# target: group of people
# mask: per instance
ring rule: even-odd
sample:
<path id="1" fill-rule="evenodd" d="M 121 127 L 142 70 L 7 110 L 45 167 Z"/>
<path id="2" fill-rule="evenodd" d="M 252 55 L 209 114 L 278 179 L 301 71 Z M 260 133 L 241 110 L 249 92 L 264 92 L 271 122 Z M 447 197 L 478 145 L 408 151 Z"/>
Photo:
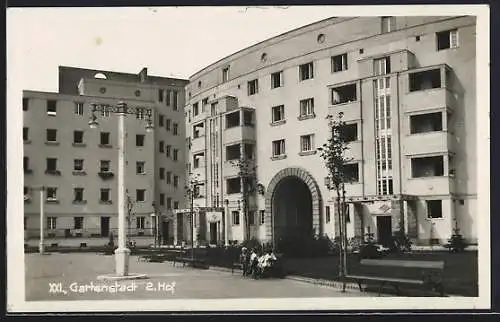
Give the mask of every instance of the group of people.
<path id="1" fill-rule="evenodd" d="M 254 249 L 249 250 L 244 246 L 241 251 L 240 260 L 243 270 L 243 276 L 250 276 L 254 278 L 259 278 L 266 277 L 272 275 L 273 270 L 275 267 L 277 260 L 276 256 L 272 251 L 268 251 L 261 253 Z"/>

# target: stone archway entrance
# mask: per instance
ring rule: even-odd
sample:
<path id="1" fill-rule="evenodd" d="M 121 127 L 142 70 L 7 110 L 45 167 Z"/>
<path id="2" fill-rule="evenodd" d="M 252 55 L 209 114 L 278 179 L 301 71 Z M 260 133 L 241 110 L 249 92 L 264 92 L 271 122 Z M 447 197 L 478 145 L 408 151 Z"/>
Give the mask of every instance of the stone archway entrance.
<path id="1" fill-rule="evenodd" d="M 321 196 L 318 185 L 312 176 L 305 170 L 301 168 L 288 168 L 282 170 L 275 175 L 268 186 L 265 197 L 266 209 L 266 217 L 265 221 L 266 229 L 266 239 L 270 241 L 275 245 L 281 239 L 295 239 L 305 237 L 310 237 L 314 234 L 322 233 L 320 222 L 321 208 Z"/>

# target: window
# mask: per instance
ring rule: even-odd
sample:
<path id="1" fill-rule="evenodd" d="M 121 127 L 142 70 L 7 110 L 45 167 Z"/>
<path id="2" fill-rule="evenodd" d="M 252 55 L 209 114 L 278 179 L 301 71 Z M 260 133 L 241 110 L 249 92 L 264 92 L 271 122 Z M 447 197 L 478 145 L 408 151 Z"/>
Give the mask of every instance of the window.
<path id="1" fill-rule="evenodd" d="M 171 183 L 172 177 L 172 172 L 168 171 L 167 170 L 166 179 L 166 183 L 169 184 Z"/>
<path id="2" fill-rule="evenodd" d="M 176 111 L 177 111 L 178 107 L 178 93 L 177 91 L 173 91 L 172 93 L 173 97 L 173 110 Z"/>
<path id="3" fill-rule="evenodd" d="M 110 115 L 110 107 L 108 106 L 102 106 L 101 112 L 101 116 L 105 117 L 109 117 Z"/>
<path id="4" fill-rule="evenodd" d="M 56 116 L 57 112 L 57 102 L 54 100 L 48 100 L 47 103 L 47 115 L 52 116 Z"/>
<path id="5" fill-rule="evenodd" d="M 46 161 L 46 168 L 47 172 L 53 172 L 57 171 L 57 158 L 47 158 Z"/>
<path id="6" fill-rule="evenodd" d="M 176 136 L 178 135 L 178 124 L 174 122 L 173 125 L 173 135 Z"/>
<path id="7" fill-rule="evenodd" d="M 240 224 L 240 216 L 239 211 L 233 211 L 231 212 L 232 214 L 232 221 L 233 225 L 237 226 L 238 225 Z"/>
<path id="8" fill-rule="evenodd" d="M 22 102 L 23 110 L 23 111 L 27 111 L 29 108 L 29 99 L 27 98 L 23 98 Z"/>
<path id="9" fill-rule="evenodd" d="M 356 101 L 357 99 L 357 89 L 356 84 L 348 84 L 350 85 L 339 86 L 331 89 L 331 99 L 332 105 L 342 104 Z"/>
<path id="10" fill-rule="evenodd" d="M 165 177 L 165 168 L 161 167 L 159 169 L 159 179 L 163 180 Z"/>
<path id="11" fill-rule="evenodd" d="M 25 141 L 29 140 L 29 128 L 27 127 L 23 127 L 23 141 Z"/>
<path id="12" fill-rule="evenodd" d="M 259 211 L 260 213 L 260 223 L 262 226 L 265 222 L 265 210 L 261 210 Z"/>
<path id="13" fill-rule="evenodd" d="M 393 31 L 395 28 L 395 17 L 385 16 L 383 17 L 381 17 L 381 32 L 383 33 L 387 33 Z"/>
<path id="14" fill-rule="evenodd" d="M 49 142 L 57 142 L 57 130 L 55 129 L 47 129 L 46 132 L 46 141 Z"/>
<path id="15" fill-rule="evenodd" d="M 330 210 L 330 206 L 326 206 L 325 209 L 325 219 L 326 223 L 329 223 L 331 219 Z"/>
<path id="16" fill-rule="evenodd" d="M 160 114 L 159 117 L 159 127 L 163 127 L 164 125 L 164 115 Z"/>
<path id="17" fill-rule="evenodd" d="M 282 87 L 284 84 L 283 77 L 283 73 L 281 70 L 280 72 L 276 72 L 271 74 L 271 89 Z"/>
<path id="18" fill-rule="evenodd" d="M 170 106 L 171 98 L 171 90 L 167 90 L 166 92 L 165 101 L 166 105 L 169 106 Z"/>
<path id="19" fill-rule="evenodd" d="M 454 29 L 455 30 L 449 30 L 436 33 L 437 49 L 438 51 L 453 48 L 457 48 L 458 46 L 458 30 Z"/>
<path id="20" fill-rule="evenodd" d="M 100 144 L 103 145 L 110 145 L 110 133 L 108 132 L 101 132 L 100 135 Z"/>
<path id="21" fill-rule="evenodd" d="M 74 114 L 82 116 L 84 113 L 84 103 L 78 102 L 76 102 L 75 105 L 75 109 Z"/>
<path id="22" fill-rule="evenodd" d="M 108 160 L 100 160 L 100 172 L 109 172 L 110 170 L 110 161 Z"/>
<path id="23" fill-rule="evenodd" d="M 241 112 L 237 111 L 226 115 L 226 128 L 230 128 L 239 126 L 240 124 L 240 113 Z"/>
<path id="24" fill-rule="evenodd" d="M 272 123 L 280 122 L 285 120 L 284 105 L 278 105 L 280 106 L 276 106 L 272 107 Z"/>
<path id="25" fill-rule="evenodd" d="M 83 144 L 83 138 L 84 132 L 82 131 L 74 131 L 73 134 L 73 143 L 78 144 Z"/>
<path id="26" fill-rule="evenodd" d="M 74 229 L 83 229 L 83 227 L 84 217 L 74 217 Z"/>
<path id="27" fill-rule="evenodd" d="M 208 98 L 206 98 L 202 99 L 202 101 L 201 112 L 205 112 L 206 111 L 206 107 L 208 104 Z"/>
<path id="28" fill-rule="evenodd" d="M 140 161 L 136 162 L 136 174 L 145 174 L 145 162 L 143 161 Z"/>
<path id="29" fill-rule="evenodd" d="M 443 113 L 439 112 L 434 113 L 424 114 L 410 116 L 410 133 L 412 134 L 425 133 L 439 131 L 443 131 Z"/>
<path id="30" fill-rule="evenodd" d="M 164 153 L 164 141 L 159 141 L 159 151 L 160 153 Z"/>
<path id="31" fill-rule="evenodd" d="M 245 143 L 244 146 L 244 155 L 245 159 L 249 160 L 253 160 L 254 158 L 254 146 L 253 144 L 249 144 Z"/>
<path id="32" fill-rule="evenodd" d="M 165 195 L 164 193 L 160 193 L 159 196 L 159 200 L 160 206 L 164 206 L 165 202 Z"/>
<path id="33" fill-rule="evenodd" d="M 110 189 L 108 188 L 101 188 L 100 191 L 100 201 L 103 202 L 110 202 Z"/>
<path id="34" fill-rule="evenodd" d="M 174 178 L 173 183 L 174 188 L 177 188 L 179 184 L 179 176 L 175 175 L 174 174 L 173 180 Z"/>
<path id="35" fill-rule="evenodd" d="M 173 151 L 173 161 L 178 161 L 178 149 L 174 148 Z"/>
<path id="36" fill-rule="evenodd" d="M 198 138 L 204 136 L 204 123 L 200 123 L 193 126 L 193 138 Z"/>
<path id="37" fill-rule="evenodd" d="M 227 189 L 226 189 L 228 194 L 240 193 L 241 191 L 241 181 L 239 177 L 235 178 L 233 178 L 227 179 Z"/>
<path id="38" fill-rule="evenodd" d="M 25 170 L 29 170 L 29 158 L 27 157 L 23 157 L 23 169 Z"/>
<path id="39" fill-rule="evenodd" d="M 229 66 L 222 69 L 222 82 L 227 82 L 229 79 Z"/>
<path id="40" fill-rule="evenodd" d="M 211 106 L 211 116 L 215 116 L 217 113 L 217 109 L 218 103 L 216 102 L 214 103 L 212 103 Z"/>
<path id="41" fill-rule="evenodd" d="M 306 116 L 313 116 L 314 114 L 314 98 L 309 98 L 300 101 L 300 115 L 301 117 Z"/>
<path id="42" fill-rule="evenodd" d="M 84 165 L 84 160 L 82 159 L 74 159 L 74 165 L 73 170 L 76 171 L 83 171 Z"/>
<path id="43" fill-rule="evenodd" d="M 253 95 L 258 93 L 258 79 L 253 79 L 255 80 L 252 80 L 247 83 L 248 95 Z"/>
<path id="44" fill-rule="evenodd" d="M 413 178 L 425 177 L 444 176 L 444 169 L 443 156 L 434 156 L 432 157 L 425 157 L 413 158 L 411 159 L 412 175 Z"/>
<path id="45" fill-rule="evenodd" d="M 74 202 L 82 202 L 83 200 L 83 196 L 84 188 L 74 188 Z"/>
<path id="46" fill-rule="evenodd" d="M 171 149 L 172 149 L 171 145 L 167 145 L 166 148 L 166 156 L 168 159 L 171 155 Z"/>
<path id="47" fill-rule="evenodd" d="M 47 217 L 47 229 L 52 230 L 56 229 L 57 227 L 57 217 Z"/>
<path id="48" fill-rule="evenodd" d="M 247 224 L 251 225 L 255 225 L 255 212 L 253 211 L 249 211 L 248 214 L 248 219 L 249 223 Z"/>
<path id="49" fill-rule="evenodd" d="M 199 168 L 203 164 L 202 162 L 204 158 L 204 153 L 202 152 L 193 155 L 193 168 Z"/>
<path id="50" fill-rule="evenodd" d="M 311 79 L 314 77 L 313 64 L 311 61 L 310 63 L 304 64 L 299 66 L 299 80 L 302 81 L 309 79 Z"/>
<path id="51" fill-rule="evenodd" d="M 145 191 L 147 190 L 143 189 L 136 189 L 136 201 L 139 202 L 144 202 L 145 200 Z"/>
<path id="52" fill-rule="evenodd" d="M 226 160 L 237 160 L 241 158 L 241 149 L 240 144 L 233 144 L 235 145 L 226 146 Z"/>
<path id="53" fill-rule="evenodd" d="M 158 100 L 159 102 L 163 102 L 164 98 L 164 91 L 163 89 L 159 89 L 158 92 Z"/>
<path id="54" fill-rule="evenodd" d="M 279 140 L 277 140 L 272 142 L 273 154 L 274 157 L 279 156 L 285 155 L 285 140 L 283 139 Z"/>
<path id="55" fill-rule="evenodd" d="M 136 229 L 144 229 L 145 227 L 145 217 L 143 216 L 138 216 L 136 219 Z"/>
<path id="56" fill-rule="evenodd" d="M 46 199 L 48 201 L 56 201 L 57 199 L 57 188 L 55 187 L 47 187 L 46 192 L 47 190 L 47 194 Z"/>
<path id="57" fill-rule="evenodd" d="M 167 200 L 167 206 L 166 204 L 167 209 L 171 209 L 172 207 L 172 198 L 168 197 Z"/>
<path id="58" fill-rule="evenodd" d="M 143 135 L 136 135 L 136 146 L 144 146 L 145 136 Z"/>
<path id="59" fill-rule="evenodd" d="M 339 55 L 335 56 L 334 55 L 331 59 L 332 72 L 338 72 L 347 70 L 348 68 L 347 53 Z"/>
<path id="60" fill-rule="evenodd" d="M 193 109 L 193 116 L 197 116 L 199 113 L 199 105 L 198 103 L 194 103 L 192 107 Z"/>
<path id="61" fill-rule="evenodd" d="M 434 219 L 441 218 L 443 217 L 442 210 L 442 200 L 428 200 L 426 201 L 427 207 L 427 215 L 429 219 Z"/>
<path id="62" fill-rule="evenodd" d="M 166 119 L 166 123 L 165 126 L 167 131 L 170 131 L 171 127 L 171 119 Z"/>
<path id="63" fill-rule="evenodd" d="M 315 137 L 312 134 L 308 135 L 300 136 L 301 152 L 309 152 L 314 150 L 314 146 L 313 137 Z"/>
<path id="64" fill-rule="evenodd" d="M 340 129 L 341 136 L 344 142 L 350 142 L 357 141 L 358 139 L 358 128 L 357 123 L 352 123 L 354 124 L 346 124 Z"/>
<path id="65" fill-rule="evenodd" d="M 174 201 L 174 209 L 179 209 L 179 202 L 178 201 Z"/>
<path id="66" fill-rule="evenodd" d="M 243 112 L 243 125 L 246 126 L 253 126 L 254 124 L 253 119 L 253 115 L 254 115 L 253 111 L 249 111 L 245 110 Z"/>
<path id="67" fill-rule="evenodd" d="M 441 88 L 441 74 L 440 69 L 435 69 L 426 71 L 413 73 L 409 74 L 409 92 L 425 90 L 436 88 Z"/>
<path id="68" fill-rule="evenodd" d="M 391 70 L 390 57 L 383 57 L 385 58 L 374 59 L 374 74 L 377 75 L 383 75 L 391 73 Z"/>
<path id="69" fill-rule="evenodd" d="M 359 182 L 359 168 L 358 163 L 348 163 L 350 164 L 345 164 L 343 167 L 343 173 L 344 177 L 346 180 L 346 182 Z"/>

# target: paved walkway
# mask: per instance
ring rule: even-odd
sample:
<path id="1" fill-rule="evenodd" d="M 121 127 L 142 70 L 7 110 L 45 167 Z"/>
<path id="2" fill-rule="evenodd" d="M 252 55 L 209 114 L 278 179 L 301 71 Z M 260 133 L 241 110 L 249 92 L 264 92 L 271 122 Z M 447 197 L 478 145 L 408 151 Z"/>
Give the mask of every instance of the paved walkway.
<path id="1" fill-rule="evenodd" d="M 112 273 L 114 269 L 114 257 L 94 254 L 60 254 L 55 253 L 48 255 L 26 254 L 26 301 L 49 300 L 86 300 L 139 299 L 172 299 L 187 298 L 191 299 L 242 298 L 283 298 L 326 297 L 368 297 L 374 295 L 369 293 L 362 293 L 356 290 L 347 290 L 345 294 L 333 287 L 317 285 L 289 279 L 274 279 L 254 280 L 246 278 L 242 278 L 240 274 L 217 270 L 206 270 L 177 267 L 173 267 L 171 262 L 159 263 L 138 262 L 136 256 L 130 257 L 130 272 L 145 273 L 150 278 L 143 280 L 112 282 L 97 280 L 97 276 Z"/>

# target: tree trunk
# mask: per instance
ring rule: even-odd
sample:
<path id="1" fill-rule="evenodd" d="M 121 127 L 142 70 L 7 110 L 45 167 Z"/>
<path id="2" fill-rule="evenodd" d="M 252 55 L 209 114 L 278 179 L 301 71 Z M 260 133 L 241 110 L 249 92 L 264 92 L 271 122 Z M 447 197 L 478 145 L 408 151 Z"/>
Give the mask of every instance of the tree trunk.
<path id="1" fill-rule="evenodd" d="M 343 246 L 343 232 L 342 217 L 341 198 L 340 191 L 340 187 L 336 187 L 337 195 L 337 210 L 339 226 L 339 239 L 338 237 L 340 244 L 339 251 L 339 270 L 338 274 L 341 279 L 344 275 L 343 260 L 343 255 L 344 251 Z"/>

